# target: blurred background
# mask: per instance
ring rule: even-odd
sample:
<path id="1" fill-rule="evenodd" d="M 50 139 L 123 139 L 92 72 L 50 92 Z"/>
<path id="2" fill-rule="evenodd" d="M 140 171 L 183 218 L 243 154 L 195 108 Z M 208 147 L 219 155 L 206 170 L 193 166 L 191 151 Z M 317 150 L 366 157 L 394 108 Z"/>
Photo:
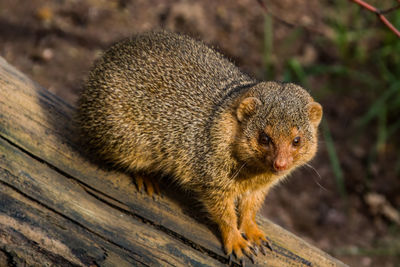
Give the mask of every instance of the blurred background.
<path id="1" fill-rule="evenodd" d="M 243 71 L 260 80 L 278 80 L 295 82 L 307 88 L 324 107 L 324 117 L 320 134 L 320 147 L 317 157 L 307 166 L 294 172 L 292 177 L 270 192 L 262 212 L 269 219 L 352 266 L 400 266 L 400 39 L 380 22 L 374 14 L 347 0 L 263 0 L 271 15 L 267 15 L 256 0 L 219 1 L 211 0 L 196 1 L 146 0 L 0 0 L 0 55 L 30 77 L 69 103 L 74 104 L 92 63 L 112 43 L 136 33 L 163 28 L 188 34 L 213 46 L 235 62 Z M 383 10 L 400 4 L 394 0 L 369 0 L 368 2 Z M 387 17 L 399 30 L 400 26 L 400 9 L 387 13 Z"/>

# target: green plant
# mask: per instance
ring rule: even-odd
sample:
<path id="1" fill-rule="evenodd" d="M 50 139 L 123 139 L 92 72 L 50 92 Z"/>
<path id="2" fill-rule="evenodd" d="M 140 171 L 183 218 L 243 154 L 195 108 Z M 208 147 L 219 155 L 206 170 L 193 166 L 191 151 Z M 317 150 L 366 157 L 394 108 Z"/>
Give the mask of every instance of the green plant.
<path id="1" fill-rule="evenodd" d="M 327 24 L 332 30 L 333 34 L 328 37 L 315 37 L 315 44 L 318 51 L 329 51 L 330 60 L 326 62 L 322 61 L 312 65 L 302 65 L 300 61 L 294 58 L 288 58 L 284 64 L 283 80 L 289 82 L 296 82 L 309 89 L 310 80 L 324 78 L 326 84 L 318 90 L 316 95 L 319 100 L 323 101 L 332 95 L 340 95 L 340 97 L 349 97 L 356 91 L 370 101 L 368 107 L 352 126 L 353 130 L 361 136 L 366 132 L 376 140 L 367 148 L 369 154 L 366 168 L 370 170 L 377 161 L 380 154 L 385 153 L 388 144 L 397 151 L 398 159 L 394 162 L 396 171 L 400 175 L 400 144 L 396 137 L 400 135 L 400 39 L 385 27 L 375 28 L 370 27 L 374 17 L 361 18 L 359 7 L 345 0 L 334 3 L 332 15 L 327 17 Z M 345 177 L 342 170 L 340 160 L 335 148 L 335 141 L 328 125 L 329 118 L 325 117 L 322 127 L 322 131 L 339 193 L 344 199 L 346 196 Z M 277 77 L 275 63 L 272 59 L 273 49 L 273 37 L 271 17 L 267 15 L 265 20 L 264 61 L 268 74 L 266 78 L 273 78 Z M 283 49 L 286 43 L 293 43 L 297 38 L 301 38 L 301 29 L 294 29 L 292 34 L 283 41 L 279 48 Z M 396 28 L 400 28 L 400 9 L 390 13 L 390 20 Z"/>

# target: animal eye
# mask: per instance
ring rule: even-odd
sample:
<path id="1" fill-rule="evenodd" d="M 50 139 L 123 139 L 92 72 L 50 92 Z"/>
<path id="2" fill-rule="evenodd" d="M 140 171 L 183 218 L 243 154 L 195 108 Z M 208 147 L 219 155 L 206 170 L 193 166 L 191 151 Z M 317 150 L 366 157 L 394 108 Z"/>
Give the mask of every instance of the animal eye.
<path id="1" fill-rule="evenodd" d="M 295 137 L 292 142 L 292 145 L 295 146 L 299 146 L 301 142 L 301 138 L 298 136 L 299 137 Z"/>
<path id="2" fill-rule="evenodd" d="M 271 142 L 271 138 L 265 133 L 263 131 L 260 135 L 259 139 L 259 143 L 262 145 L 266 146 L 267 145 Z"/>

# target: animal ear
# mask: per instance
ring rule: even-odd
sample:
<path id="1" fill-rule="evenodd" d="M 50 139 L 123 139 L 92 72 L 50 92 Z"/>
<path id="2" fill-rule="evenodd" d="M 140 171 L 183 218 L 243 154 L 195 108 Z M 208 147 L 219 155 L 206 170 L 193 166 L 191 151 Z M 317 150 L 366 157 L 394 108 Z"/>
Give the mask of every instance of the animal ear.
<path id="1" fill-rule="evenodd" d="M 313 102 L 309 104 L 308 103 L 308 108 L 309 118 L 312 124 L 316 127 L 318 126 L 322 118 L 323 112 L 322 106 L 318 103 L 317 102 Z"/>
<path id="2" fill-rule="evenodd" d="M 237 119 L 241 122 L 246 118 L 250 116 L 256 112 L 257 106 L 261 105 L 261 101 L 258 98 L 254 97 L 247 97 L 240 103 L 236 111 Z"/>

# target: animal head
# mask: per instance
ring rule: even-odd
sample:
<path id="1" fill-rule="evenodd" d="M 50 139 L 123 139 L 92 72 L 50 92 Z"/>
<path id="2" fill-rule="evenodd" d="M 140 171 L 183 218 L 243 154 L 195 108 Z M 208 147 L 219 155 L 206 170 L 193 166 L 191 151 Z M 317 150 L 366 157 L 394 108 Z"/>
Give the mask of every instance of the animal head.
<path id="1" fill-rule="evenodd" d="M 290 83 L 263 82 L 250 89 L 245 95 L 241 96 L 235 109 L 235 115 L 238 126 L 238 130 L 234 139 L 234 154 L 241 162 L 245 162 L 248 169 L 250 169 L 254 172 L 260 172 L 282 173 L 287 172 L 309 161 L 315 155 L 317 148 L 317 129 L 322 117 L 323 112 L 320 104 L 314 101 L 310 95 L 300 86 Z"/>

